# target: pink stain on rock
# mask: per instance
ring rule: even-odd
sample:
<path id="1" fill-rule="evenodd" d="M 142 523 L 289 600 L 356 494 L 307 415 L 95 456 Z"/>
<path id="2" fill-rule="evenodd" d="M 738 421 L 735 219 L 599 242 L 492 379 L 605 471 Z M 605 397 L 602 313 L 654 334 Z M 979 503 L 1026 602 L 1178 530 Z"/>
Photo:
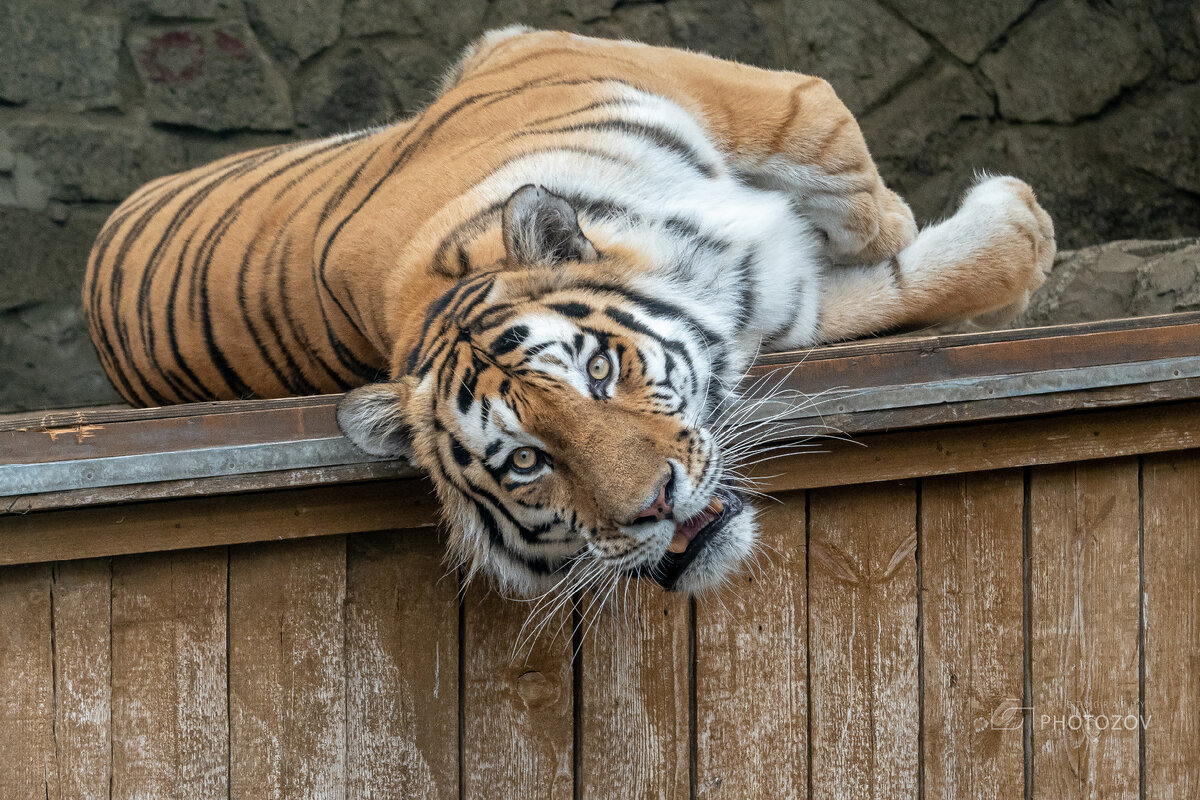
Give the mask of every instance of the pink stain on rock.
<path id="1" fill-rule="evenodd" d="M 174 31 L 151 38 L 138 55 L 138 59 L 145 72 L 146 78 L 151 82 L 177 85 L 189 82 L 199 77 L 204 71 L 206 62 L 205 43 L 200 34 L 190 31 Z"/>
<path id="2" fill-rule="evenodd" d="M 214 30 L 214 39 L 217 47 L 238 61 L 248 61 L 250 57 L 249 53 L 245 45 L 239 38 L 220 29 Z"/>

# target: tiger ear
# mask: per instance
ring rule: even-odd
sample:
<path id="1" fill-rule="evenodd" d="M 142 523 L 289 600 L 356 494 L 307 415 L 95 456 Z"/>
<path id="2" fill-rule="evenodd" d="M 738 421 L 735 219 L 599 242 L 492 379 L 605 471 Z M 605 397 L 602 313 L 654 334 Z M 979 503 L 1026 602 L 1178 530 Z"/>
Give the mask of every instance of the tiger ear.
<path id="1" fill-rule="evenodd" d="M 337 404 L 336 414 L 338 426 L 354 444 L 370 455 L 412 460 L 412 430 L 407 421 L 406 409 L 411 392 L 411 378 L 403 378 L 398 381 L 369 384 L 347 392 Z"/>
<path id="2" fill-rule="evenodd" d="M 506 203 L 503 214 L 503 236 L 507 258 L 511 264 L 550 266 L 567 261 L 591 262 L 598 258 L 596 249 L 581 231 L 575 209 L 564 199 L 539 186 L 528 184 L 516 190 Z"/>

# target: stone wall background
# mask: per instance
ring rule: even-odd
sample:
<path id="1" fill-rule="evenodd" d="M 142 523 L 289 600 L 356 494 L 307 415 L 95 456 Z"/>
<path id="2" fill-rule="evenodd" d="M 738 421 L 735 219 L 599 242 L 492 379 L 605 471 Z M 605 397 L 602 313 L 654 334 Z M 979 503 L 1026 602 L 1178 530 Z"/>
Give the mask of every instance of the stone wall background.
<path id="1" fill-rule="evenodd" d="M 464 44 L 483 30 L 514 22 L 688 47 L 768 67 L 800 70 L 828 78 L 859 118 L 884 175 L 926 221 L 949 212 L 976 170 L 1010 172 L 1030 180 L 1056 221 L 1063 249 L 1119 239 L 1157 239 L 1200 235 L 1200 3 L 1193 0 L 991 0 L 975 3 L 923 0 L 358 0 L 0 0 L 0 411 L 116 401 L 96 362 L 78 310 L 78 288 L 92 238 L 114 205 L 143 182 L 253 146 L 344 131 L 408 114 L 424 104 L 438 75 Z M 1041 321 L 1094 316 L 1152 307 L 1200 308 L 1200 268 L 1193 245 L 1163 273 L 1170 286 L 1152 302 L 1136 299 L 1155 291 L 1156 245 L 1141 242 L 1118 258 L 1076 259 L 1034 316 Z"/>

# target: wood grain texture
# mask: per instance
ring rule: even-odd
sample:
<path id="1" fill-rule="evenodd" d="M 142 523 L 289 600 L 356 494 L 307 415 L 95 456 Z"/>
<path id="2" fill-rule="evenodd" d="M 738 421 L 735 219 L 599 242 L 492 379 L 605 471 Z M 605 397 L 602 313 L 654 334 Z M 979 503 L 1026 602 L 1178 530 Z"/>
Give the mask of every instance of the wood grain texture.
<path id="1" fill-rule="evenodd" d="M 1023 714 L 1023 475 L 1019 472 L 995 472 L 924 480 L 921 489 L 921 547 L 924 749 L 925 798 L 1017 798 L 1024 792 Z"/>
<path id="2" fill-rule="evenodd" d="M 685 597 L 669 594 L 646 581 L 630 583 L 625 610 L 606 608 L 597 616 L 584 597 L 582 617 L 583 634 L 581 656 L 581 764 L 580 787 L 582 798 L 640 797 L 684 800 L 690 796 L 689 673 L 689 604 Z"/>
<path id="3" fill-rule="evenodd" d="M 1112 458 L 1122 456 L 1200 448 L 1200 403 L 1189 402 L 1152 406 L 1133 413 L 1128 408 L 1005 422 L 973 424 L 927 430 L 862 436 L 848 442 L 822 441 L 816 452 L 782 458 L 750 472 L 772 492 L 910 478 Z"/>
<path id="4" fill-rule="evenodd" d="M 229 797 L 226 630 L 227 549 L 215 548 L 113 560 L 112 613 L 112 798 L 175 798 L 193 800 Z"/>
<path id="5" fill-rule="evenodd" d="M 742 570 L 727 589 L 696 601 L 696 658 L 697 796 L 705 798 L 807 798 L 808 776 L 806 522 L 805 495 L 795 493 L 781 496 L 781 505 L 766 504 L 760 514 L 761 550 L 755 564 Z"/>
<path id="6" fill-rule="evenodd" d="M 111 713 L 111 563 L 109 559 L 61 562 L 54 565 L 53 582 L 56 731 L 58 768 L 62 798 L 97 800 L 109 798 L 112 746 L 110 733 Z"/>
<path id="7" fill-rule="evenodd" d="M 54 721 L 54 681 L 53 677 L 51 571 L 50 565 L 5 568 L 0 573 L 0 725 L 0 796 L 16 798 L 59 797 L 59 788 Z"/>
<path id="8" fill-rule="evenodd" d="M 236 547 L 229 552 L 229 689 L 231 753 L 230 778 L 232 800 L 259 798 L 282 800 L 345 797 L 345 706 L 344 609 L 346 578 L 346 539 L 342 535 L 300 541 Z"/>
<path id="9" fill-rule="evenodd" d="M 433 525 L 438 505 L 426 480 L 389 481 L 269 492 L 247 495 L 182 499 L 0 517 L 0 565 L 126 554 L 392 529 L 398 526 L 415 527 Z"/>
<path id="10" fill-rule="evenodd" d="M 1034 797 L 1048 800 L 1137 798 L 1138 792 L 1139 754 L 1137 730 L 1113 729 L 1108 720 L 1089 722 L 1087 717 L 1138 715 L 1138 668 L 1139 563 L 1138 552 L 1138 466 L 1135 458 L 1033 470 L 1031 475 L 1032 607 L 1032 695 L 1033 699 Z"/>
<path id="11" fill-rule="evenodd" d="M 433 535 L 405 531 L 350 536 L 347 545 L 346 632 L 347 796 L 358 798 L 416 797 L 445 800 L 458 797 L 458 738 L 459 608 L 455 575 L 445 576 L 441 543 Z"/>
<path id="12" fill-rule="evenodd" d="M 916 484 L 905 482 L 811 492 L 810 499 L 809 584 L 812 781 L 812 798 L 903 798 L 916 796 L 919 718 L 916 559 Z"/>
<path id="13" fill-rule="evenodd" d="M 477 583 L 469 588 L 464 601 L 463 772 L 463 797 L 484 800 L 497 797 L 570 800 L 573 790 L 573 721 L 572 626 L 570 601 L 549 619 L 544 634 L 516 655 L 513 648 L 523 641 L 522 628 L 532 608 L 531 604 L 504 599 Z"/>
<path id="14" fill-rule="evenodd" d="M 1200 797 L 1200 452 L 1145 458 L 1143 469 L 1144 525 L 1144 592 L 1145 712 L 1148 718 L 1145 733 L 1145 797 L 1150 800 Z"/>

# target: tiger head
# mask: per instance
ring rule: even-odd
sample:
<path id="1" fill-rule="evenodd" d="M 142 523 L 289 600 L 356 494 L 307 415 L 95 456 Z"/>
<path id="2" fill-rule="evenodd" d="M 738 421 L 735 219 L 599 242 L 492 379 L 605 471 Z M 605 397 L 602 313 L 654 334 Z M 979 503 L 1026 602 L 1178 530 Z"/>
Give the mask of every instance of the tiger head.
<path id="1" fill-rule="evenodd" d="M 724 436 L 715 422 L 733 366 L 687 309 L 631 288 L 632 255 L 616 245 L 601 252 L 583 235 L 571 204 L 539 187 L 525 186 L 510 198 L 503 211 L 504 264 L 461 280 L 430 307 L 420 341 L 410 351 L 401 378 L 352 390 L 338 405 L 338 422 L 350 439 L 372 455 L 409 458 L 430 472 L 451 529 L 451 546 L 471 574 L 481 570 L 493 576 L 505 590 L 532 596 L 559 584 L 581 589 L 606 577 L 649 576 L 669 589 L 692 592 L 717 585 L 749 554 L 756 536 L 754 510 L 745 503 L 723 458 Z"/>

